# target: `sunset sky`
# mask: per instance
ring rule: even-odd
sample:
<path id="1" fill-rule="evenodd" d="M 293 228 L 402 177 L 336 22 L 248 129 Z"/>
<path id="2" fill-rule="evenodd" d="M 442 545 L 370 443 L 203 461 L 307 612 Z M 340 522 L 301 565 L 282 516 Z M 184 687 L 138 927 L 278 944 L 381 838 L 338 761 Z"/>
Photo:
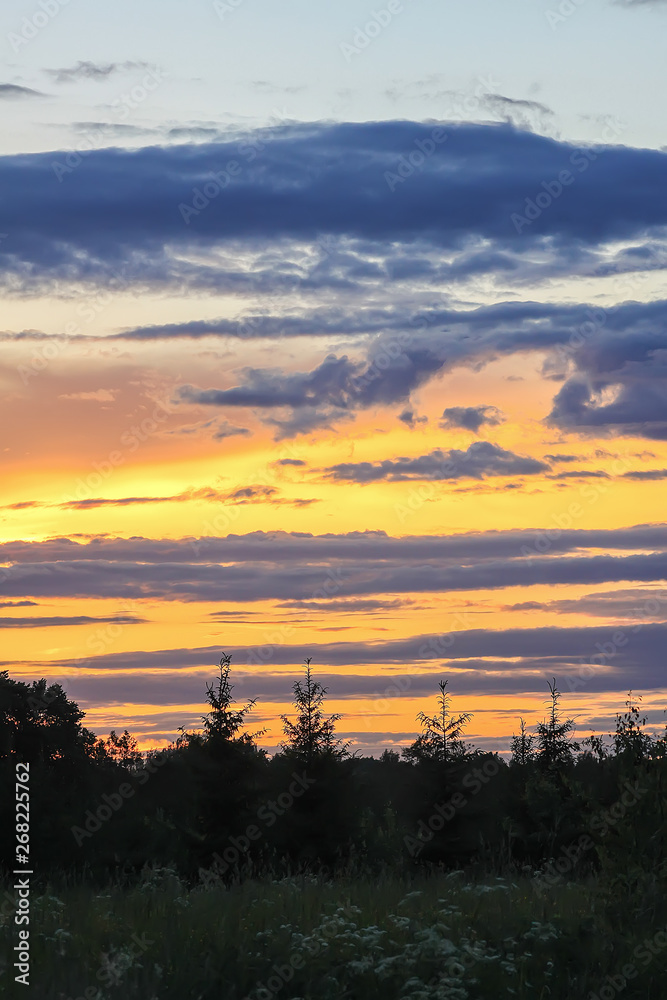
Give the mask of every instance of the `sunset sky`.
<path id="1" fill-rule="evenodd" d="M 476 745 L 505 751 L 522 715 L 531 727 L 544 716 L 548 681 L 555 675 L 580 736 L 611 730 L 629 689 L 640 692 L 655 730 L 667 723 L 667 298 L 667 152 L 664 123 L 666 3 L 647 0 L 402 0 L 317 4 L 303 0 L 120 0 L 112 5 L 69 0 L 6 0 L 0 12 L 0 111 L 1 440 L 0 557 L 1 666 L 14 678 L 58 680 L 86 712 L 86 724 L 100 735 L 127 728 L 148 748 L 201 725 L 206 689 L 223 651 L 231 653 L 236 697 L 257 700 L 249 730 L 268 729 L 260 744 L 275 750 L 304 656 L 329 690 L 327 708 L 343 715 L 337 731 L 366 754 L 405 746 L 417 736 L 416 712 L 434 707 L 439 678 L 448 677 L 454 711 L 474 713 L 466 735 Z"/>

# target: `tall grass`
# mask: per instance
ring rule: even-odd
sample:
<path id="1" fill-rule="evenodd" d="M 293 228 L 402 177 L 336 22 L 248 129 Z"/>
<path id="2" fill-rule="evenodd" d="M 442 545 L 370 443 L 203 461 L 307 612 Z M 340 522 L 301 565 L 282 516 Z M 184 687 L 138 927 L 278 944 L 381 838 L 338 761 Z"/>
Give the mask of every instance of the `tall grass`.
<path id="1" fill-rule="evenodd" d="M 667 947 L 662 946 L 663 907 L 642 908 L 641 899 L 622 896 L 623 888 L 597 878 L 551 885 L 538 872 L 474 879 L 461 872 L 325 880 L 312 875 L 246 881 L 230 886 L 187 887 L 171 869 L 147 869 L 136 886 L 113 884 L 102 890 L 70 881 L 45 886 L 32 903 L 30 991 L 14 983 L 11 962 L 1 967 L 0 986 L 6 996 L 34 996 L 42 1000 L 114 1000 L 121 997 L 142 1000 L 298 1000 L 439 1000 L 496 1000 L 502 996 L 522 1000 L 579 1000 L 622 993 L 624 1000 L 662 1000 L 666 995 Z M 6 917 L 0 932 L 7 956 L 16 942 L 11 919 Z M 656 876 L 648 876 L 642 893 L 665 900 Z M 635 976 L 625 975 L 632 964 Z"/>

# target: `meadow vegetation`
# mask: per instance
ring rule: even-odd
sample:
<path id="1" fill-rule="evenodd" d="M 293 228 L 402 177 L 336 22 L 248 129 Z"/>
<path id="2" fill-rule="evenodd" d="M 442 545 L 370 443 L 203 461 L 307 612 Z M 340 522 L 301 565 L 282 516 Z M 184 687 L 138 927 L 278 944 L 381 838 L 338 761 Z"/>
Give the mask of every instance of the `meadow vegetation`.
<path id="1" fill-rule="evenodd" d="M 550 685 L 547 717 L 531 734 L 521 722 L 508 759 L 470 747 L 464 738 L 469 715 L 452 713 L 446 680 L 440 683 L 435 714 L 419 713 L 421 735 L 401 754 L 387 750 L 379 759 L 356 756 L 335 736 L 336 717 L 324 714 L 325 694 L 306 662 L 305 678 L 294 686 L 295 714 L 283 718 L 285 742 L 270 759 L 246 728 L 253 705 L 234 705 L 230 658 L 223 655 L 219 675 L 206 691 L 207 709 L 201 732 L 185 732 L 166 750 L 141 754 L 129 733 L 99 741 L 82 724 L 83 714 L 57 685 L 20 683 L 0 673 L 0 765 L 6 810 L 17 760 L 31 763 L 31 848 L 35 871 L 31 925 L 32 983 L 43 1000 L 111 1000 L 116 997 L 250 1000 L 371 1000 L 483 1000 L 500 997 L 599 1000 L 664 997 L 667 961 L 666 738 L 647 733 L 639 699 L 630 695 L 611 736 L 574 743 L 572 720 L 563 717 L 556 682 Z M 3 881 L 0 934 L 9 957 L 14 935 L 11 875 L 15 850 L 10 808 L 1 825 Z M 0 984 L 8 996 L 21 995 L 7 957 L 0 967 Z"/>

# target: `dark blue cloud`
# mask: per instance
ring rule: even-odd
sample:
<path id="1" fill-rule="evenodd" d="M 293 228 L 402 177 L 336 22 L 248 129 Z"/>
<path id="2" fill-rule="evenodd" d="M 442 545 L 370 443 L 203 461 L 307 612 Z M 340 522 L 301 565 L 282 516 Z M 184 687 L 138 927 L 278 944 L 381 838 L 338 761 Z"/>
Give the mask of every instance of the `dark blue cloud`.
<path id="1" fill-rule="evenodd" d="M 444 481 L 470 478 L 482 479 L 488 476 L 518 476 L 535 474 L 549 470 L 549 466 L 543 462 L 529 457 L 518 455 L 486 441 L 479 441 L 470 445 L 466 451 L 452 449 L 446 452 L 438 449 L 427 455 L 414 458 L 401 458 L 379 462 L 341 463 L 326 470 L 330 477 L 336 480 L 363 483 L 382 481 L 390 482 L 420 480 L 429 481 Z"/>
<path id="2" fill-rule="evenodd" d="M 637 481 L 655 481 L 667 479 L 667 469 L 662 469 L 658 470 L 650 470 L 626 472 L 623 477 Z"/>
<path id="3" fill-rule="evenodd" d="M 548 477 L 559 480 L 576 479 L 608 479 L 612 478 L 609 473 L 602 470 L 567 470 Z"/>
<path id="4" fill-rule="evenodd" d="M 418 417 L 412 409 L 407 408 L 399 414 L 398 419 L 407 426 L 412 429 L 413 429 L 420 424 L 424 423 L 428 423 L 428 417 L 424 416 Z"/>
<path id="5" fill-rule="evenodd" d="M 667 616 L 667 591 L 649 588 L 636 588 L 587 594 L 574 599 L 566 598 L 544 602 L 526 602 L 513 605 L 507 610 L 534 610 L 551 611 L 560 614 L 579 614 L 628 621 L 664 620 Z"/>
<path id="6" fill-rule="evenodd" d="M 629 434 L 663 440 L 667 423 L 667 301 L 629 302 L 607 307 L 533 302 L 504 302 L 475 309 L 419 308 L 400 299 L 394 307 L 316 308 L 299 313 L 256 315 L 243 319 L 138 329 L 118 336 L 143 340 L 217 335 L 273 339 L 283 336 L 368 337 L 363 357 L 357 360 L 331 354 L 307 372 L 287 373 L 279 368 L 244 370 L 241 384 L 227 389 L 183 388 L 181 398 L 214 406 L 290 407 L 292 415 L 278 420 L 280 434 L 311 430 L 350 416 L 357 410 L 376 405 L 402 403 L 406 410 L 410 392 L 438 374 L 460 365 L 477 366 L 500 356 L 535 350 L 547 356 L 545 374 L 564 380 L 548 421 L 565 429 Z M 16 341 L 44 339 L 46 335 L 30 331 L 2 336 Z M 610 388 L 617 387 L 615 403 L 599 401 Z"/>
<path id="7" fill-rule="evenodd" d="M 442 415 L 441 426 L 445 428 L 460 428 L 469 430 L 476 434 L 482 425 L 497 425 L 505 419 L 503 414 L 494 406 L 484 406 L 466 407 L 456 406 L 445 409 Z"/>
<path id="8" fill-rule="evenodd" d="M 155 539 L 135 536 L 129 539 L 102 536 L 58 537 L 41 541 L 12 541 L 0 543 L 0 563 L 28 566 L 32 563 L 63 563 L 92 562 L 157 564 L 202 563 L 235 563 L 316 564 L 393 561 L 420 564 L 430 561 L 459 564 L 520 557 L 526 549 L 547 559 L 566 553 L 581 553 L 587 550 L 667 552 L 667 524 L 644 524 L 615 529 L 576 529 L 554 522 L 535 529 L 469 532 L 450 535 L 409 535 L 394 538 L 383 531 L 357 531 L 316 535 L 307 532 L 257 531 L 242 535 L 193 539 Z"/>
<path id="9" fill-rule="evenodd" d="M 636 363 L 600 379 L 571 378 L 563 386 L 554 399 L 548 422 L 560 428 L 595 434 L 602 432 L 642 437 L 652 440 L 667 440 L 667 351 L 662 351 L 663 359 L 652 362 Z M 606 403 L 600 394 L 610 387 L 617 389 L 616 399 Z"/>
<path id="10" fill-rule="evenodd" d="M 544 374 L 563 382 L 547 421 L 557 426 L 585 432 L 592 428 L 659 439 L 665 438 L 667 419 L 667 302 L 628 302 L 607 307 L 526 302 L 505 302 L 466 311 L 447 308 L 418 310 L 401 302 L 394 308 L 350 309 L 348 314 L 317 308 L 301 315 L 255 317 L 248 328 L 240 320 L 206 324 L 206 333 L 272 338 L 278 336 L 370 336 L 359 360 L 330 354 L 310 371 L 292 374 L 279 368 L 243 370 L 241 384 L 224 390 L 183 387 L 182 399 L 218 406 L 290 407 L 292 415 L 277 422 L 282 436 L 326 426 L 369 406 L 401 403 L 409 413 L 410 393 L 432 377 L 461 365 L 478 366 L 500 356 L 535 350 L 546 355 Z M 450 408 L 445 413 L 445 423 L 473 428 L 480 408 Z M 168 330 L 149 328 L 120 335 L 149 339 L 202 333 L 187 326 Z M 615 385 L 621 390 L 614 405 L 597 403 L 595 396 Z M 486 409 L 485 417 L 498 417 L 497 412 Z"/>
<path id="11" fill-rule="evenodd" d="M 189 602 L 250 602 L 264 600 L 322 600 L 332 596 L 351 597 L 489 590 L 520 586 L 571 584 L 595 585 L 618 582 L 651 582 L 667 580 L 667 553 L 544 557 L 527 544 L 510 557 L 494 559 L 486 558 L 463 565 L 445 560 L 433 562 L 433 555 L 417 559 L 358 559 L 342 563 L 335 556 L 318 564 L 259 562 L 216 563 L 195 560 L 198 553 L 206 555 L 206 544 L 191 540 L 191 561 L 140 563 L 136 554 L 125 561 L 96 560 L 25 562 L 0 573 L 2 597 L 51 597 L 155 599 Z"/>
<path id="12" fill-rule="evenodd" d="M 422 334 L 441 346 L 457 360 L 523 351 L 565 348 L 564 356 L 574 358 L 591 354 L 591 363 L 604 366 L 604 356 L 590 353 L 608 346 L 610 360 L 633 350 L 637 360 L 646 359 L 653 352 L 667 346 L 664 330 L 667 319 L 667 300 L 644 302 L 629 301 L 602 309 L 598 306 L 528 301 L 505 301 L 470 309 L 420 305 L 418 299 L 401 297 L 387 307 L 354 303 L 346 310 L 339 306 L 314 307 L 298 312 L 251 314 L 237 318 L 143 327 L 114 334 L 113 339 L 150 341 L 176 338 L 193 339 L 214 336 L 227 336 L 242 339 L 274 340 L 283 337 L 370 337 L 386 334 L 386 339 L 395 338 L 396 333 L 409 334 L 413 339 Z M 12 339 L 44 339 L 45 335 L 28 332 L 13 335 Z"/>
<path id="13" fill-rule="evenodd" d="M 11 234 L 11 247 L 2 248 L 5 268 L 27 281 L 47 277 L 85 279 L 123 267 L 129 280 L 164 271 L 170 250 L 242 240 L 251 243 L 287 239 L 314 242 L 326 235 L 378 242 L 416 242 L 457 251 L 487 240 L 495 253 L 533 243 L 556 248 L 561 257 L 609 242 L 657 236 L 667 222 L 667 154 L 662 151 L 609 146 L 581 151 L 572 145 L 505 125 L 459 125 L 414 174 L 392 188 L 386 176 L 432 132 L 432 123 L 391 122 L 287 125 L 259 132 L 251 137 L 261 148 L 231 140 L 206 144 L 143 148 L 135 151 L 96 149 L 70 167 L 66 153 L 27 154 L 0 158 L 3 227 Z M 525 216 L 530 202 L 545 205 L 519 232 L 512 216 Z M 573 182 L 554 195 L 557 179 L 566 170 Z"/>
<path id="14" fill-rule="evenodd" d="M 446 360 L 442 354 L 426 346 L 412 345 L 389 352 L 380 344 L 371 346 L 366 361 L 352 361 L 346 356 L 329 355 L 310 372 L 287 372 L 279 368 L 269 369 L 246 368 L 242 373 L 244 384 L 227 389 L 198 389 L 189 385 L 180 387 L 179 396 L 183 402 L 219 407 L 249 407 L 261 411 L 289 410 L 286 416 L 263 415 L 264 421 L 277 427 L 277 438 L 290 437 L 325 427 L 331 427 L 334 422 L 351 418 L 355 412 L 379 405 L 387 405 L 408 400 L 411 392 L 443 368 Z"/>
<path id="15" fill-rule="evenodd" d="M 334 698 L 411 696 L 434 692 L 434 677 L 455 668 L 457 692 L 495 693 L 517 691 L 545 691 L 545 678 L 556 675 L 563 690 L 620 691 L 662 687 L 664 680 L 664 645 L 667 638 L 667 622 L 621 628 L 606 626 L 493 630 L 485 629 L 465 630 L 442 636 L 426 634 L 382 642 L 311 643 L 306 646 L 273 644 L 260 670 L 248 670 L 249 665 L 257 662 L 257 650 L 245 646 L 226 648 L 236 669 L 233 677 L 239 697 L 255 696 L 268 701 L 290 701 L 294 672 L 271 672 L 270 666 L 290 666 L 299 669 L 304 655 L 312 655 L 319 677 Z M 192 668 L 208 668 L 219 659 L 219 646 L 103 654 L 83 661 L 74 659 L 54 661 L 54 670 L 80 667 L 104 671 L 136 671 L 140 676 L 85 678 L 67 681 L 73 691 L 87 688 L 99 700 L 104 690 L 124 691 L 124 703 L 131 699 L 130 690 L 138 702 L 167 705 L 200 699 L 207 675 L 192 675 Z M 363 666 L 391 668 L 374 675 L 369 669 L 359 673 L 327 673 L 319 668 Z M 184 691 L 193 692 L 197 684 L 198 697 L 184 698 Z M 150 674 L 159 670 L 159 690 Z"/>

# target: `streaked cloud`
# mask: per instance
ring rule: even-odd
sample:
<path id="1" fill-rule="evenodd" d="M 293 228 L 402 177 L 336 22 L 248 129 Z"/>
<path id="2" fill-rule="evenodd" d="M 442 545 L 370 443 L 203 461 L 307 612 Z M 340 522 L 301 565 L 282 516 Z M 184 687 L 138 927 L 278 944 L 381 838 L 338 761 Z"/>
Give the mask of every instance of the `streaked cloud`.
<path id="1" fill-rule="evenodd" d="M 666 526 L 658 525 L 608 532 L 555 531 L 495 533 L 446 538 L 390 538 L 381 533 L 312 538 L 282 534 L 267 536 L 261 532 L 224 539 L 170 541 L 97 539 L 80 544 L 66 540 L 38 543 L 6 543 L 0 547 L 0 557 L 8 567 L 3 573 L 2 593 L 9 598 L 124 598 L 190 602 L 318 601 L 333 597 L 360 598 L 544 586 L 626 582 L 651 583 L 667 579 Z M 581 554 L 585 548 L 631 549 L 630 554 Z"/>
<path id="2" fill-rule="evenodd" d="M 466 479 L 483 479 L 487 477 L 534 475 L 548 470 L 549 466 L 540 460 L 518 455 L 486 441 L 478 441 L 470 445 L 466 451 L 451 449 L 445 452 L 438 448 L 427 455 L 414 458 L 401 458 L 373 463 L 342 463 L 325 470 L 334 480 L 367 483 L 383 480 L 392 482 L 416 480 L 439 481 Z"/>
<path id="3" fill-rule="evenodd" d="M 0 100 L 8 100 L 40 97 L 47 96 L 42 93 L 31 88 L 14 84 L 0 83 Z"/>
<path id="4" fill-rule="evenodd" d="M 57 69 L 48 69 L 44 71 L 58 84 L 65 84 L 83 80 L 91 80 L 97 82 L 102 82 L 119 73 L 139 69 L 149 69 L 149 63 L 132 61 L 104 63 L 97 63 L 86 60 L 80 61 L 70 67 Z"/>

